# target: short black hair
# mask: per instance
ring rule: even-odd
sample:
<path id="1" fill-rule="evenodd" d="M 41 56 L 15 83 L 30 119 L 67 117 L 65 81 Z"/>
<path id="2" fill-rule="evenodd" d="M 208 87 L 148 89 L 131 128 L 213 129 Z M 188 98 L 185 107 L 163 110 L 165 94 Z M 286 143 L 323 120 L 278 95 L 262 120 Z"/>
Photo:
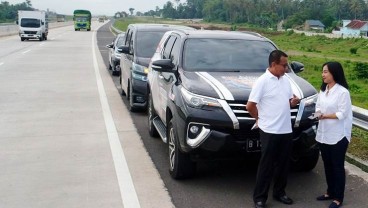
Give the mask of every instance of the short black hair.
<path id="1" fill-rule="evenodd" d="M 272 62 L 274 62 L 278 64 L 280 63 L 281 57 L 288 57 L 288 55 L 284 52 L 280 50 L 274 50 L 270 53 L 269 58 L 269 66 L 271 66 Z"/>
<path id="2" fill-rule="evenodd" d="M 332 62 L 327 62 L 322 65 L 322 70 L 324 66 L 327 66 L 328 70 L 332 75 L 335 82 L 344 87 L 347 89 L 349 89 L 348 84 L 345 77 L 344 72 L 342 65 L 338 62 L 336 62 L 330 61 Z M 327 84 L 322 81 L 321 90 L 321 91 L 325 91 L 327 86 Z"/>

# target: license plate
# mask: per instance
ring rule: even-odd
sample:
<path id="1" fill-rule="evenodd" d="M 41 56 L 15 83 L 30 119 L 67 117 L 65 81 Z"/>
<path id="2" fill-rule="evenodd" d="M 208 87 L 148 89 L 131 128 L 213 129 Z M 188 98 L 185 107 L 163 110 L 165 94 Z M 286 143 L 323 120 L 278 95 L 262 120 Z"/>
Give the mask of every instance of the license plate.
<path id="1" fill-rule="evenodd" d="M 261 151 L 261 143 L 259 139 L 247 139 L 247 151 L 250 152 L 256 152 Z"/>

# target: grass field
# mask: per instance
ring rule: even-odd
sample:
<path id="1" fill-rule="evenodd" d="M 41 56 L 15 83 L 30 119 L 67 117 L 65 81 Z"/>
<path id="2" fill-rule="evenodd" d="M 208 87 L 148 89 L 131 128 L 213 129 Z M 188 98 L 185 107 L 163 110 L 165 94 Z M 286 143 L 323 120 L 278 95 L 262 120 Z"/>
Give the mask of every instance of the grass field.
<path id="1" fill-rule="evenodd" d="M 302 62 L 305 66 L 305 71 L 298 74 L 309 82 L 318 90 L 322 82 L 321 78 L 322 68 L 322 64 L 328 61 L 338 61 L 343 65 L 349 86 L 353 105 L 368 109 L 368 49 L 368 40 L 359 38 L 342 39 L 342 38 L 331 39 L 324 36 L 306 36 L 302 34 L 296 34 L 292 32 L 275 32 L 259 29 L 249 29 L 261 34 L 275 42 L 281 50 L 284 50 L 289 56 L 290 61 L 297 61 Z M 203 27 L 205 28 L 230 30 L 231 26 L 222 24 L 207 24 L 203 23 L 193 25 L 171 20 L 148 18 L 126 18 L 115 22 L 115 27 L 125 32 L 128 24 L 134 23 L 155 23 L 182 24 L 198 28 Z M 368 160 L 368 135 L 366 131 L 353 127 L 352 140 L 349 146 L 348 152 L 364 160 Z M 362 68 L 356 67 L 357 63 L 364 63 Z M 240 26 L 236 29 L 242 30 L 247 29 Z M 367 68 L 363 68 L 366 63 Z"/>

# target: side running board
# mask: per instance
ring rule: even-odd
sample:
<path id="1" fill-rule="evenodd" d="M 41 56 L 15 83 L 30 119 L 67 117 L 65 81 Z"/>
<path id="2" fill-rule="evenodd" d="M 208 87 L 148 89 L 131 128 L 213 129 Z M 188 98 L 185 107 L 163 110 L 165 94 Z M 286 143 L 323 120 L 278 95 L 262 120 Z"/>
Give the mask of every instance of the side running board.
<path id="1" fill-rule="evenodd" d="M 167 143 L 167 140 L 166 127 L 159 117 L 157 116 L 153 119 L 153 123 L 160 136 L 164 143 Z"/>

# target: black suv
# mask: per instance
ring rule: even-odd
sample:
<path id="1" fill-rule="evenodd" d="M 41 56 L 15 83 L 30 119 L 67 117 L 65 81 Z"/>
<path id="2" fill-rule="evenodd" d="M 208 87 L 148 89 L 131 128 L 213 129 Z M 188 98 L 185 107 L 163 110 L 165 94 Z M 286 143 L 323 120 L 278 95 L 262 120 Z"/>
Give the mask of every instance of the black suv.
<path id="1" fill-rule="evenodd" d="M 128 107 L 131 112 L 137 109 L 146 109 L 147 105 L 147 77 L 148 67 L 150 60 L 153 55 L 158 44 L 165 32 L 181 28 L 182 29 L 195 29 L 189 27 L 176 25 L 156 24 L 130 24 L 127 28 L 126 34 L 123 46 L 119 47 L 119 51 L 123 53 L 120 59 L 121 74 L 120 79 L 122 95 L 127 95 L 127 98 L 130 102 Z"/>
<path id="2" fill-rule="evenodd" d="M 278 49 L 273 42 L 257 33 L 247 32 L 207 31 L 187 31 L 183 30 L 166 32 L 150 62 L 148 77 L 149 93 L 148 120 L 150 136 L 155 136 L 159 134 L 164 142 L 168 143 L 169 153 L 169 170 L 172 177 L 176 179 L 190 177 L 194 175 L 196 168 L 196 159 L 206 157 L 214 158 L 228 156 L 256 158 L 260 155 L 260 143 L 258 130 L 250 130 L 255 122 L 246 109 L 246 105 L 252 86 L 257 78 L 264 73 L 268 65 L 268 57 L 271 51 Z M 301 99 L 300 105 L 290 110 L 292 119 L 294 144 L 293 154 L 291 159 L 295 168 L 301 170 L 308 171 L 314 168 L 319 158 L 319 153 L 315 140 L 315 134 L 316 122 L 307 118 L 314 112 L 317 92 L 313 86 L 295 74 L 303 70 L 304 66 L 298 62 L 291 62 L 285 76 L 291 83 L 294 94 Z"/>

